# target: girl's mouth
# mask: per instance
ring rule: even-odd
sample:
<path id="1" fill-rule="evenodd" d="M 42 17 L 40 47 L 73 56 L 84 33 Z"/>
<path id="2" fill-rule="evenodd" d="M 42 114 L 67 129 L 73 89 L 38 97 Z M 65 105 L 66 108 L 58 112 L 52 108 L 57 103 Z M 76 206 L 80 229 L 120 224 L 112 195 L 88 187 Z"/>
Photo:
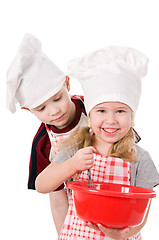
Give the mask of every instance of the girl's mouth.
<path id="1" fill-rule="evenodd" d="M 113 135 L 120 129 L 116 128 L 102 128 L 104 132 L 108 135 Z"/>

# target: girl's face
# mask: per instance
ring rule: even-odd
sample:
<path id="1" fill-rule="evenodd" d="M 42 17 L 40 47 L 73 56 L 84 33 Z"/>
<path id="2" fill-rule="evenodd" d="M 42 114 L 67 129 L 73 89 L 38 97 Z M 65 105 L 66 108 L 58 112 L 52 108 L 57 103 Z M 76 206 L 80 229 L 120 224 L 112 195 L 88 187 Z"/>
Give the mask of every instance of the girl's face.
<path id="1" fill-rule="evenodd" d="M 105 102 L 95 106 L 91 111 L 90 114 L 90 120 L 92 129 L 95 134 L 94 136 L 96 144 L 98 142 L 105 144 L 106 143 L 110 145 L 118 141 L 124 137 L 127 133 L 129 130 L 131 126 L 131 121 L 132 111 L 128 106 L 123 103 L 117 102 Z"/>
<path id="2" fill-rule="evenodd" d="M 63 128 L 70 124 L 74 117 L 75 109 L 75 107 L 68 94 L 67 88 L 64 85 L 61 90 L 42 104 L 39 106 L 35 108 L 30 110 L 39 120 L 47 124 L 53 125 L 58 128 Z"/>

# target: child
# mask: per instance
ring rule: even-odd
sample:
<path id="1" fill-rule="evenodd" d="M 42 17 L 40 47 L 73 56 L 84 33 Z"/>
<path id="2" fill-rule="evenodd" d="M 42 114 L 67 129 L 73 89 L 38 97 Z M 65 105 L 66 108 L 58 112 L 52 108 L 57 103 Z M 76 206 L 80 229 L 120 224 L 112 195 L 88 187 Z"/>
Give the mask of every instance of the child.
<path id="1" fill-rule="evenodd" d="M 42 122 L 38 131 L 33 140 L 30 164 L 30 169 L 28 185 L 28 189 L 35 189 L 35 179 L 42 170 L 49 165 L 50 161 L 57 153 L 57 143 L 70 134 L 75 129 L 79 126 L 83 126 L 87 125 L 87 119 L 82 98 L 77 96 L 70 97 L 68 93 L 70 88 L 69 81 L 69 77 L 64 74 L 42 51 L 40 42 L 36 38 L 29 34 L 26 34 L 19 48 L 17 55 L 14 60 L 9 69 L 7 77 L 7 106 L 11 112 L 16 112 L 16 103 L 19 103 L 21 108 L 29 110 L 32 113 Z M 59 234 L 64 221 L 68 206 L 68 200 L 62 184 L 56 191 L 50 193 L 50 200 L 53 217 L 58 234 Z"/>
<path id="2" fill-rule="evenodd" d="M 70 74 L 81 82 L 84 93 L 86 110 L 89 117 L 89 126 L 77 129 L 68 139 L 64 141 L 63 147 L 52 163 L 37 177 L 36 184 L 37 190 L 44 193 L 52 191 L 68 179 L 77 174 L 79 181 L 84 180 L 88 180 L 88 174 L 87 170 L 91 167 L 92 177 L 93 181 L 100 181 L 138 186 L 148 188 L 152 188 L 159 184 L 159 175 L 148 152 L 136 145 L 134 141 L 134 134 L 132 128 L 136 111 L 138 106 L 141 90 L 141 78 L 145 76 L 147 72 L 148 59 L 141 53 L 134 49 L 122 47 L 110 47 L 99 50 L 76 59 L 70 62 Z M 69 209 L 59 239 L 92 239 L 127 239 L 131 240 L 135 239 L 142 240 L 140 231 L 146 222 L 148 212 L 144 220 L 139 226 L 133 228 L 119 229 L 107 229 L 100 225 L 91 229 L 81 223 L 83 222 L 77 217 L 73 203 L 72 194 L 69 195 Z M 87 225 L 92 227 L 92 223 Z"/>

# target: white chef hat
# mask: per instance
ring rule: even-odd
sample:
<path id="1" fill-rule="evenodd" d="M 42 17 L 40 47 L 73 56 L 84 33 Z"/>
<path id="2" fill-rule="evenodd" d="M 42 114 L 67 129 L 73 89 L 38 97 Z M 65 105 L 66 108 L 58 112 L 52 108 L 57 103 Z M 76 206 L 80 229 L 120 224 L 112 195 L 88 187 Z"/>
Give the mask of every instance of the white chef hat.
<path id="1" fill-rule="evenodd" d="M 135 114 L 139 102 L 141 91 L 141 78 L 145 76 L 147 72 L 148 66 L 148 58 L 139 51 L 135 49 L 124 47 L 115 46 L 111 46 L 86 54 L 85 56 L 74 59 L 70 61 L 68 65 L 69 73 L 71 76 L 79 80 L 82 86 L 84 92 L 85 104 L 87 115 L 93 107 L 100 103 L 104 102 L 115 101 L 124 103 L 130 107 Z"/>
<path id="2" fill-rule="evenodd" d="M 18 50 L 18 52 L 9 69 L 7 75 L 7 106 L 11 112 L 16 112 L 16 103 L 19 102 L 20 106 L 31 109 L 36 107 L 44 102 L 52 96 L 56 94 L 62 87 L 64 83 L 66 75 L 42 52 L 41 43 L 35 37 L 30 34 L 26 34 L 23 39 Z"/>

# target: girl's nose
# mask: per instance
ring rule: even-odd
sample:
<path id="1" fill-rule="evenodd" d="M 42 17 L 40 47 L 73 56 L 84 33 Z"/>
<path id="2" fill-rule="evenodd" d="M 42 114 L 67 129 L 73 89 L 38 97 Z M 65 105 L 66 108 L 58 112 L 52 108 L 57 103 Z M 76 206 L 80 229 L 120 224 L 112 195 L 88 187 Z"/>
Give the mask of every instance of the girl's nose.
<path id="1" fill-rule="evenodd" d="M 105 120 L 107 124 L 112 124 L 116 123 L 116 117 L 114 113 L 107 113 L 106 116 Z"/>

